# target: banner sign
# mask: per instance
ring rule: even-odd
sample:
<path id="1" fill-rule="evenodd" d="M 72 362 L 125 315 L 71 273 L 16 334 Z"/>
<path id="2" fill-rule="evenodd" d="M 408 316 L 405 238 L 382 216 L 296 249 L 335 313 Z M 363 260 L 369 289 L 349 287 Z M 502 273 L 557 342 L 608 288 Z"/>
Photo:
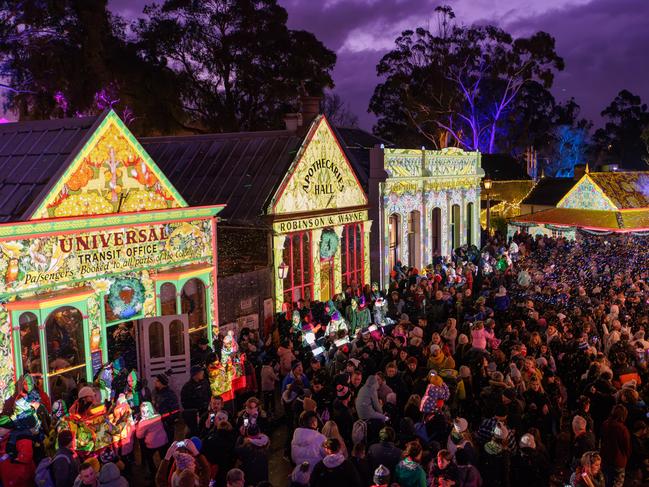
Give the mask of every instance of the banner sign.
<path id="1" fill-rule="evenodd" d="M 303 218 L 277 222 L 273 223 L 273 230 L 277 233 L 281 234 L 308 230 L 364 221 L 368 220 L 368 212 L 365 210 L 354 212 Z"/>
<path id="2" fill-rule="evenodd" d="M 48 285 L 98 277 L 113 273 L 121 273 L 168 264 L 174 265 L 185 262 L 210 260 L 212 253 L 212 228 L 210 219 L 139 226 L 127 228 L 104 230 L 12 240 L 0 242 L 0 293 L 15 293 Z"/>

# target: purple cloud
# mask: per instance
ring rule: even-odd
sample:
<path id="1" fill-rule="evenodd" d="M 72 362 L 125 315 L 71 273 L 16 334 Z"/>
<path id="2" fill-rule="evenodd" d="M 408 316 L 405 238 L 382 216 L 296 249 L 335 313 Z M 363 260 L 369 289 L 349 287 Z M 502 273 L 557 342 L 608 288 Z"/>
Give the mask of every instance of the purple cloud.
<path id="1" fill-rule="evenodd" d="M 388 51 L 401 31 L 407 28 L 434 26 L 436 21 L 433 10 L 437 5 L 448 3 L 455 9 L 458 21 L 467 24 L 488 22 L 497 24 L 517 35 L 525 35 L 544 29 L 556 38 L 558 52 L 566 60 L 566 69 L 556 77 L 553 90 L 558 99 L 566 99 L 573 96 L 582 107 L 582 115 L 599 122 L 599 112 L 625 87 L 649 103 L 649 66 L 646 48 L 649 43 L 649 30 L 645 27 L 649 15 L 649 1 L 640 0 L 495 0 L 278 0 L 289 12 L 289 27 L 313 31 L 327 46 L 338 53 L 338 61 L 334 74 L 336 90 L 358 116 L 363 128 L 371 128 L 376 119 L 367 110 L 372 93 L 379 80 L 376 76 L 376 65 L 384 53 Z M 140 13 L 147 0 L 110 0 L 110 7 L 132 19 Z"/>

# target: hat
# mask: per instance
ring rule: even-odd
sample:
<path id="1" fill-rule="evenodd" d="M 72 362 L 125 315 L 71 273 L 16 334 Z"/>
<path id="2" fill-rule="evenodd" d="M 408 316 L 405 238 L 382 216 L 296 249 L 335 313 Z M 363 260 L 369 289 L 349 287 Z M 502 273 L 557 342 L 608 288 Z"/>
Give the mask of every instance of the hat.
<path id="1" fill-rule="evenodd" d="M 360 364 L 360 360 L 359 360 L 355 358 L 350 358 L 348 361 L 348 365 L 350 362 L 352 366 L 353 365 L 354 368 L 358 368 Z"/>
<path id="2" fill-rule="evenodd" d="M 512 380 L 519 380 L 522 378 L 521 373 L 516 364 L 511 362 L 510 366 L 510 370 L 509 375 Z"/>
<path id="3" fill-rule="evenodd" d="M 462 433 L 466 431 L 468 427 L 468 423 L 466 419 L 462 418 L 456 418 L 453 423 L 453 429 L 458 433 Z"/>
<path id="4" fill-rule="evenodd" d="M 190 377 L 192 377 L 199 373 L 199 372 L 204 371 L 204 369 L 203 367 L 198 365 L 195 365 L 191 367 L 190 372 Z"/>
<path id="5" fill-rule="evenodd" d="M 459 371 L 460 377 L 464 378 L 468 378 L 471 377 L 471 371 L 469 367 L 465 365 L 461 365 L 463 366 L 460 366 Z"/>
<path id="6" fill-rule="evenodd" d="M 390 470 L 382 464 L 374 471 L 374 475 L 373 479 L 375 485 L 385 485 L 389 483 L 390 477 Z"/>
<path id="7" fill-rule="evenodd" d="M 534 437 L 531 434 L 527 433 L 521 437 L 519 444 L 520 448 L 526 448 L 535 449 L 536 445 Z"/>
<path id="8" fill-rule="evenodd" d="M 430 346 L 431 353 L 435 353 L 436 352 L 441 351 L 440 345 L 434 344 Z"/>
<path id="9" fill-rule="evenodd" d="M 412 337 L 423 338 L 423 332 L 422 328 L 418 327 L 416 327 L 410 332 L 410 336 Z"/>
<path id="10" fill-rule="evenodd" d="M 156 374 L 156 379 L 162 384 L 166 386 L 169 384 L 169 378 L 167 374 L 166 373 Z"/>
<path id="11" fill-rule="evenodd" d="M 504 382 L 504 376 L 501 372 L 497 371 L 492 373 L 491 374 L 491 380 L 495 382 Z"/>
<path id="12" fill-rule="evenodd" d="M 509 434 L 509 431 L 507 427 L 503 424 L 499 422 L 494 426 L 493 433 L 494 438 L 498 439 L 503 440 L 507 438 Z"/>
<path id="13" fill-rule="evenodd" d="M 80 390 L 78 394 L 78 399 L 89 398 L 89 397 L 94 399 L 95 397 L 95 392 L 93 388 L 89 386 L 85 386 L 80 389 Z"/>

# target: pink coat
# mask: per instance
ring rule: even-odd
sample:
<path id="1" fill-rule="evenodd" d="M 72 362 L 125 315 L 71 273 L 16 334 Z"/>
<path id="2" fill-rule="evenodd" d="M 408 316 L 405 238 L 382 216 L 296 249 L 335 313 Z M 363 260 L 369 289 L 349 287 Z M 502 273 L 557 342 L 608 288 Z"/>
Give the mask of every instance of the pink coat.
<path id="1" fill-rule="evenodd" d="M 486 348 L 487 337 L 484 328 L 477 330 L 471 330 L 472 342 L 472 347 L 478 349 L 483 350 L 487 349 Z"/>
<path id="2" fill-rule="evenodd" d="M 137 423 L 136 435 L 138 439 L 144 438 L 145 446 L 151 449 L 159 448 L 167 444 L 168 441 L 166 432 L 160 415 L 157 415 L 151 418 L 142 420 Z"/>

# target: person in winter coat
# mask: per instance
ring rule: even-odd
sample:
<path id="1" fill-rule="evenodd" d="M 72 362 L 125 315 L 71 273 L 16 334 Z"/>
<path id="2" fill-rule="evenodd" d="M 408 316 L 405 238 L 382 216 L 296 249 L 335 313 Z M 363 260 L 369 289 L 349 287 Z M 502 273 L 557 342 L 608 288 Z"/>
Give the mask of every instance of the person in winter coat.
<path id="1" fill-rule="evenodd" d="M 79 461 L 75 453 L 72 449 L 74 437 L 70 430 L 63 430 L 58 433 L 57 439 L 59 447 L 55 455 L 51 464 L 51 477 L 56 487 L 67 487 L 72 485 L 78 474 L 79 470 Z"/>
<path id="2" fill-rule="evenodd" d="M 578 466 L 584 453 L 596 450 L 596 440 L 592 431 L 587 431 L 587 420 L 581 416 L 577 415 L 572 419 L 572 429 L 574 437 L 572 445 L 572 450 L 573 466 Z"/>
<path id="3" fill-rule="evenodd" d="M 323 445 L 327 438 L 317 431 L 318 423 L 317 413 L 310 411 L 305 411 L 300 415 L 299 427 L 295 429 L 291 444 L 291 457 L 294 464 L 299 465 L 305 462 L 309 462 L 309 475 L 313 470 L 314 466 L 325 456 Z"/>
<path id="4" fill-rule="evenodd" d="M 167 434 L 169 444 L 174 440 L 176 419 L 180 408 L 176 393 L 169 387 L 169 376 L 165 373 L 156 375 L 154 382 L 154 390 L 152 399 L 152 403 L 155 410 L 162 416 L 164 428 Z"/>
<path id="5" fill-rule="evenodd" d="M 456 463 L 458 467 L 457 476 L 457 487 L 482 487 L 483 483 L 481 475 L 476 466 L 469 463 L 469 457 L 467 451 L 464 449 L 457 449 L 455 456 Z"/>
<path id="6" fill-rule="evenodd" d="M 154 460 L 155 451 L 159 451 L 161 457 L 165 452 L 162 450 L 166 447 L 168 440 L 160 415 L 155 412 L 150 402 L 143 402 L 140 408 L 141 412 L 141 418 L 136 427 L 136 437 L 141 440 L 143 462 L 148 468 L 152 476 L 156 471 Z"/>
<path id="7" fill-rule="evenodd" d="M 189 381 L 182 386 L 181 393 L 181 403 L 183 410 L 182 416 L 184 421 L 188 428 L 190 436 L 196 435 L 199 431 L 198 418 L 207 410 L 211 396 L 210 382 L 205 376 L 204 368 L 196 365 L 191 367 L 190 373 L 191 377 Z"/>
<path id="8" fill-rule="evenodd" d="M 341 445 L 339 440 L 335 438 L 329 438 L 324 444 L 324 449 L 326 456 L 316 464 L 311 474 L 310 483 L 310 487 L 329 487 L 333 486 L 340 487 L 362 487 L 361 480 L 357 471 L 351 462 L 344 457 L 340 450 Z"/>
<path id="9" fill-rule="evenodd" d="M 394 472 L 397 465 L 401 459 L 402 450 L 394 444 L 396 435 L 392 427 L 386 426 L 379 431 L 379 442 L 370 446 L 368 450 L 368 457 L 372 470 L 376 470 L 382 465 L 391 471 L 389 472 Z"/>
<path id="10" fill-rule="evenodd" d="M 260 482 L 269 480 L 269 472 L 268 465 L 270 440 L 265 434 L 261 433 L 259 428 L 255 423 L 246 429 L 245 436 L 240 436 L 235 446 L 235 454 L 241 462 L 240 468 L 244 471 L 245 477 L 247 482 L 252 485 L 256 485 Z"/>
<path id="11" fill-rule="evenodd" d="M 509 487 L 511 484 L 510 473 L 511 475 L 511 454 L 507 444 L 507 438 L 509 438 L 509 432 L 504 424 L 498 422 L 493 430 L 492 440 L 488 441 L 484 446 L 481 458 L 482 464 L 480 470 L 483 477 L 485 487 Z"/>
<path id="12" fill-rule="evenodd" d="M 367 378 L 365 383 L 360 389 L 355 402 L 356 409 L 359 419 L 364 420 L 373 420 L 385 421 L 388 419 L 383 412 L 381 404 L 379 403 L 378 394 L 378 384 L 376 376 L 372 375 Z"/>
<path id="13" fill-rule="evenodd" d="M 115 463 L 110 462 L 103 465 L 100 471 L 98 479 L 99 483 L 99 487 L 128 487 L 129 485 L 128 481 L 120 474 L 120 470 Z"/>
<path id="14" fill-rule="evenodd" d="M 296 359 L 296 358 L 292 350 L 293 350 L 292 342 L 288 338 L 284 338 L 280 346 L 277 351 L 278 359 L 279 357 L 280 373 L 282 377 L 288 375 L 291 371 L 291 365 Z"/>
<path id="15" fill-rule="evenodd" d="M 519 445 L 519 451 L 512 459 L 512 481 L 513 485 L 523 485 L 531 487 L 544 487 L 549 485 L 549 479 L 550 465 L 545 456 L 537 450 L 535 439 L 531 434 L 527 433 L 522 436 Z"/>
<path id="16" fill-rule="evenodd" d="M 16 444 L 17 454 L 15 459 L 10 458 L 0 463 L 0 480 L 3 487 L 31 487 L 35 485 L 34 480 L 36 467 L 35 466 L 33 456 L 33 444 L 31 439 L 27 438 L 18 440 Z"/>
<path id="17" fill-rule="evenodd" d="M 614 406 L 608 419 L 603 423 L 601 431 L 601 453 L 603 469 L 608 482 L 614 487 L 622 487 L 624 483 L 626 465 L 631 455 L 631 440 L 629 431 L 625 425 L 627 415 L 627 411 L 625 407 L 621 405 Z"/>
<path id="18" fill-rule="evenodd" d="M 426 487 L 427 483 L 426 474 L 420 464 L 423 451 L 421 445 L 416 441 L 412 441 L 407 444 L 403 453 L 403 459 L 400 461 L 395 469 L 394 480 L 401 487 Z"/>
<path id="19" fill-rule="evenodd" d="M 156 487 L 208 487 L 210 482 L 210 466 L 205 456 L 199 453 L 192 441 L 185 440 L 184 444 L 179 445 L 179 442 L 173 442 L 165 454 L 161 461 L 155 476 L 155 483 Z M 224 482 L 217 485 L 226 485 L 226 472 L 223 472 L 223 476 Z M 172 464 L 175 464 L 175 470 L 170 477 Z"/>

